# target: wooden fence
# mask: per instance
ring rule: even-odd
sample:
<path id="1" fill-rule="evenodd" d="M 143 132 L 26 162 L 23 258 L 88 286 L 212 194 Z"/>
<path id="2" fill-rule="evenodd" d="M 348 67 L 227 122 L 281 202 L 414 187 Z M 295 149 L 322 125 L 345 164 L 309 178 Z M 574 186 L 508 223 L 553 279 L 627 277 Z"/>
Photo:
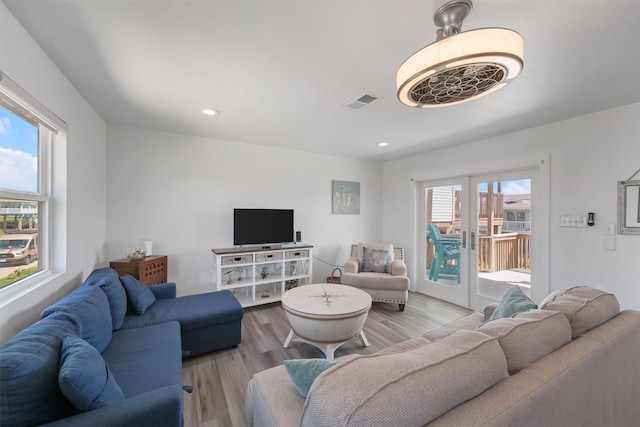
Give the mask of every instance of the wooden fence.
<path id="1" fill-rule="evenodd" d="M 478 271 L 493 272 L 504 270 L 517 269 L 530 270 L 531 265 L 530 238 L 530 234 L 508 233 L 504 233 L 491 236 L 481 235 L 478 240 Z"/>

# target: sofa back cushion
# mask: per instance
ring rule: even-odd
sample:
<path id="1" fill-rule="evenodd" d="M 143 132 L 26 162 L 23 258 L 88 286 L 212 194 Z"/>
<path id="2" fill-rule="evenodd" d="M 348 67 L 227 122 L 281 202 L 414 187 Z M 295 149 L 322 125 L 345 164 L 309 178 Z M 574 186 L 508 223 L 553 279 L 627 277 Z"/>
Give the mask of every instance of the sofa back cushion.
<path id="1" fill-rule="evenodd" d="M 567 319 L 562 313 L 548 310 L 530 310 L 525 312 L 518 313 L 509 318 L 500 318 L 486 322 L 479 327 L 478 331 L 497 338 L 506 356 L 509 373 L 511 374 L 525 368 L 542 357 L 556 350 L 571 341 L 571 328 Z"/>
<path id="2" fill-rule="evenodd" d="M 80 335 L 82 331 L 81 323 L 77 317 L 63 311 L 54 313 L 30 326 L 10 339 L 0 347 L 0 422 L 3 427 L 34 425 L 56 420 L 71 415 L 72 406 L 59 389 L 58 377 L 62 340 L 69 335 Z"/>
<path id="3" fill-rule="evenodd" d="M 127 297 L 124 289 L 119 279 L 119 275 L 114 269 L 106 267 L 94 270 L 85 281 L 83 286 L 93 286 L 100 287 L 106 294 L 108 298 L 113 326 L 113 330 L 117 330 L 122 326 L 127 310 Z"/>
<path id="4" fill-rule="evenodd" d="M 108 298 L 105 292 L 100 287 L 88 287 L 82 286 L 43 311 L 42 318 L 46 317 L 55 312 L 62 311 L 74 314 L 80 321 L 82 325 L 82 333 L 81 337 L 92 345 L 101 353 L 107 348 L 112 338 L 113 326 Z"/>
<path id="5" fill-rule="evenodd" d="M 605 322 L 619 314 L 620 310 L 620 306 L 616 297 L 612 294 L 596 289 L 584 286 L 577 286 L 559 290 L 552 293 L 544 299 L 540 305 L 540 309 L 559 311 L 563 313 L 569 321 L 572 331 L 572 338 L 576 338 L 591 329 Z"/>
<path id="6" fill-rule="evenodd" d="M 375 425 L 422 426 L 437 418 L 454 407 L 478 395 L 507 376 L 507 365 L 505 357 L 496 339 L 475 331 L 458 331 L 434 343 L 426 343 L 410 350 L 387 354 L 377 354 L 352 358 L 338 364 L 319 375 L 311 387 L 305 403 L 301 426 L 336 425 L 354 425 L 371 426 Z"/>

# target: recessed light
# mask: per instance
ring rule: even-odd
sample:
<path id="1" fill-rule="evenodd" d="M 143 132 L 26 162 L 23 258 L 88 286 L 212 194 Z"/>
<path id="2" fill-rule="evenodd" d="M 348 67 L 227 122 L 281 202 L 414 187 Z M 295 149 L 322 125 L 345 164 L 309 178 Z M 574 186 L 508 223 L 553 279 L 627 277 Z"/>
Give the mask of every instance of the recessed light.
<path id="1" fill-rule="evenodd" d="M 213 109 L 207 108 L 206 108 L 202 110 L 202 113 L 206 115 L 213 116 L 218 115 L 219 113 L 218 111 Z"/>
<path id="2" fill-rule="evenodd" d="M 380 147 L 384 147 L 388 146 L 388 143 L 384 142 L 381 142 L 377 144 Z"/>

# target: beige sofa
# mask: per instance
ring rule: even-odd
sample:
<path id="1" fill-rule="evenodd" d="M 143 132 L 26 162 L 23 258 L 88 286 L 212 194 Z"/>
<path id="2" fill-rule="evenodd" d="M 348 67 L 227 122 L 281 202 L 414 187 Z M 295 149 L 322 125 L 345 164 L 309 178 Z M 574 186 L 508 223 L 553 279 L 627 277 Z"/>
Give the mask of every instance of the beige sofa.
<path id="1" fill-rule="evenodd" d="M 516 314 L 510 318 L 486 321 L 495 306 L 488 306 L 484 313 L 473 313 L 441 328 L 370 355 L 352 355 L 341 358 L 339 363 L 320 374 L 313 383 L 306 399 L 297 393 L 282 365 L 256 374 L 250 381 L 246 393 L 245 412 L 249 426 L 466 426 L 631 426 L 640 423 L 640 312 L 632 310 L 619 311 L 619 302 L 613 295 L 587 287 L 573 287 L 554 292 L 543 301 L 538 309 Z"/>

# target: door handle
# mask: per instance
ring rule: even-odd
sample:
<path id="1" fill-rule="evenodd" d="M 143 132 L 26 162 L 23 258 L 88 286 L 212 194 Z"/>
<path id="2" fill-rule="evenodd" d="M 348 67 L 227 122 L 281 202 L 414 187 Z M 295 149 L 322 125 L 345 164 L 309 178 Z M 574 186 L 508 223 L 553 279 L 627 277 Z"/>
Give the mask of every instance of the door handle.
<path id="1" fill-rule="evenodd" d="M 463 249 L 467 248 L 466 247 L 466 231 L 463 231 L 462 234 L 462 239 L 461 244 Z"/>
<path id="2" fill-rule="evenodd" d="M 471 240 L 470 245 L 471 250 L 475 250 L 476 245 L 475 242 L 475 232 L 472 231 L 470 235 Z"/>

